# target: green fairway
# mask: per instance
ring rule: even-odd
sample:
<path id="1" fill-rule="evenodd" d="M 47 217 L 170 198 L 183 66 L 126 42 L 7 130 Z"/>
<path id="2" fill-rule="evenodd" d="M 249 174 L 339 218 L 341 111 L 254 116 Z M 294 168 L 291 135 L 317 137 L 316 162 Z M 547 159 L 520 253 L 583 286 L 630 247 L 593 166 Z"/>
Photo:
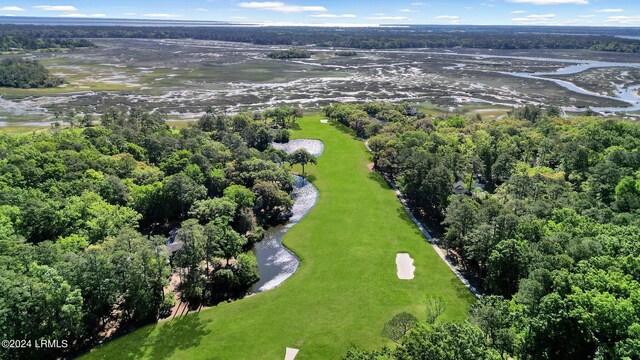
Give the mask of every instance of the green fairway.
<path id="1" fill-rule="evenodd" d="M 300 348 L 297 359 L 340 359 L 350 345 L 373 349 L 391 343 L 380 335 L 384 323 L 401 311 L 409 311 L 422 319 L 426 295 L 438 295 L 444 299 L 447 307 L 442 320 L 464 320 L 468 307 L 474 298 L 437 255 L 405 213 L 395 194 L 379 175 L 370 173 L 366 165 L 372 161 L 362 142 L 353 138 L 349 131 L 331 124 L 320 124 L 320 116 L 308 116 L 299 122 L 302 129 L 292 132 L 293 137 L 320 139 L 325 143 L 325 149 L 316 166 L 306 166 L 309 178 L 321 193 L 316 207 L 284 237 L 284 243 L 302 259 L 299 271 L 276 289 L 241 300 L 189 315 L 179 320 L 168 320 L 137 330 L 87 354 L 88 358 L 112 359 L 135 358 L 216 359 L 284 359 L 285 347 Z M 398 280 L 395 261 L 397 252 L 408 252 L 415 259 L 415 280 Z"/>

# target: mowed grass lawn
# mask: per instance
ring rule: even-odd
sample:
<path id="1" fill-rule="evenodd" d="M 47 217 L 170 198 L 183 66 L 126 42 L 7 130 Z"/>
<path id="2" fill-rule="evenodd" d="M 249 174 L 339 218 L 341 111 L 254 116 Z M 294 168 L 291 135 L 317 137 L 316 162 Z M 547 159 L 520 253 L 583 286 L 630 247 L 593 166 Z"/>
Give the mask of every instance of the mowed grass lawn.
<path id="1" fill-rule="evenodd" d="M 293 132 L 293 137 L 320 139 L 325 143 L 325 149 L 316 166 L 307 166 L 307 173 L 320 193 L 318 202 L 308 215 L 285 236 L 284 243 L 302 259 L 298 272 L 276 289 L 241 300 L 191 314 L 179 320 L 167 320 L 145 327 L 111 342 L 87 354 L 87 358 L 112 359 L 136 358 L 215 359 L 284 359 L 285 347 L 300 348 L 297 359 L 340 359 L 351 344 L 373 350 L 391 343 L 380 335 L 384 324 L 400 311 L 408 311 L 423 319 L 425 298 L 429 295 L 442 296 L 446 302 L 446 312 L 441 319 L 448 321 L 462 320 L 474 298 L 447 267 L 425 240 L 403 210 L 395 194 L 379 176 L 369 172 L 367 165 L 372 160 L 363 143 L 340 126 L 320 123 L 320 116 L 308 116 L 299 122 L 301 129 Z M 415 259 L 415 280 L 398 280 L 396 273 L 395 257 L 398 252 L 408 252 Z"/>

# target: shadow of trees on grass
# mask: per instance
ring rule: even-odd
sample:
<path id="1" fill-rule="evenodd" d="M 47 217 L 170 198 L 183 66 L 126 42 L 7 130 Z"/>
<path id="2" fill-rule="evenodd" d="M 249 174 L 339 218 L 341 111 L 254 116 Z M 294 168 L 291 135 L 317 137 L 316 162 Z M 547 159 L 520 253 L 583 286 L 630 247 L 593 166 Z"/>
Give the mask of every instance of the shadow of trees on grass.
<path id="1" fill-rule="evenodd" d="M 376 171 L 372 171 L 368 173 L 368 178 L 376 182 L 383 189 L 387 190 L 391 189 L 390 185 L 388 184 L 381 174 Z"/>
<path id="2" fill-rule="evenodd" d="M 352 139 L 360 141 L 363 139 L 357 137 L 356 133 L 350 128 L 334 120 L 329 122 L 330 125 L 338 130 L 343 133 L 349 135 Z"/>
<path id="3" fill-rule="evenodd" d="M 316 176 L 312 174 L 306 173 L 304 176 L 305 179 L 311 183 L 314 183 L 317 179 L 317 177 Z"/>
<path id="4" fill-rule="evenodd" d="M 398 217 L 411 227 L 415 234 L 416 235 L 423 239 L 423 241 L 427 242 L 428 244 L 428 239 L 424 237 L 424 236 L 420 230 L 406 212 L 402 206 L 397 209 Z"/>
<path id="5" fill-rule="evenodd" d="M 110 359 L 118 357 L 126 359 L 140 359 L 144 358 L 159 359 L 165 359 L 173 357 L 176 351 L 187 350 L 199 346 L 203 337 L 210 333 L 210 330 L 205 329 L 206 323 L 198 316 L 194 316 L 188 315 L 184 317 L 173 319 L 163 323 L 149 326 L 140 329 L 130 334 L 120 342 L 116 340 L 116 343 L 111 344 L 114 348 L 114 352 L 104 351 L 100 353 L 105 355 L 104 359 Z M 117 356 L 109 356 L 118 353 L 119 347 L 124 347 L 130 352 L 118 354 Z"/>

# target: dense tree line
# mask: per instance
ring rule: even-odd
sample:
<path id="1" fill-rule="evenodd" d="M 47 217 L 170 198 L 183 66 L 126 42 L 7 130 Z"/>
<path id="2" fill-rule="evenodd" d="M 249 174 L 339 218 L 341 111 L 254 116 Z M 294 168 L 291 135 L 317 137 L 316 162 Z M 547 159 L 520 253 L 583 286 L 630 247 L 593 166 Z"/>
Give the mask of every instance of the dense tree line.
<path id="1" fill-rule="evenodd" d="M 565 119 L 558 117 L 558 109 L 529 106 L 513 111 L 503 120 L 483 121 L 480 117 L 444 116 L 433 118 L 420 115 L 391 117 L 374 133 L 364 132 L 374 153 L 375 167 L 387 177 L 396 181 L 417 214 L 442 232 L 441 243 L 466 272 L 479 280 L 486 295 L 482 316 L 494 316 L 501 325 L 491 329 L 476 325 L 439 325 L 438 331 L 428 328 L 409 333 L 399 349 L 388 356 L 400 359 L 416 359 L 416 350 L 425 359 L 491 358 L 509 355 L 518 358 L 551 359 L 637 359 L 640 352 L 640 257 L 638 251 L 640 227 L 640 125 L 634 122 L 586 117 Z M 325 110 L 330 117 L 347 124 L 357 131 L 360 121 L 375 122 L 377 103 L 354 105 L 333 105 Z M 480 343 L 472 346 L 487 352 L 455 356 L 453 346 L 464 346 L 457 339 L 460 331 L 478 334 Z M 445 350 L 432 348 L 450 344 L 452 348 Z"/>
<path id="2" fill-rule="evenodd" d="M 49 38 L 33 37 L 26 33 L 14 32 L 13 31 L 9 32 L 2 31 L 2 35 L 0 35 L 0 52 L 9 51 L 22 51 L 45 50 L 63 49 L 85 47 L 93 47 L 96 45 L 87 39 L 63 38 Z"/>
<path id="3" fill-rule="evenodd" d="M 0 87 L 25 88 L 42 88 L 55 87 L 64 83 L 64 79 L 53 76 L 42 64 L 35 60 L 31 60 L 16 58 L 7 58 L 0 61 Z"/>
<path id="4" fill-rule="evenodd" d="M 327 117 L 353 129 L 360 138 L 369 138 L 379 133 L 383 129 L 383 124 L 409 121 L 409 111 L 411 108 L 402 104 L 378 102 L 370 102 L 362 104 L 347 104 L 335 103 L 325 107 L 323 110 Z M 415 114 L 422 117 L 422 114 Z"/>
<path id="5" fill-rule="evenodd" d="M 0 25 L 0 35 L 20 36 L 37 39 L 102 38 L 149 38 L 153 39 L 182 38 L 239 42 L 266 45 L 288 45 L 292 46 L 311 45 L 326 47 L 340 47 L 374 49 L 420 48 L 424 47 L 437 48 L 450 48 L 454 47 L 496 49 L 589 49 L 593 50 L 640 53 L 640 40 L 615 37 L 609 32 L 585 28 L 583 32 L 575 34 L 565 28 L 481 27 L 457 27 L 427 26 L 357 28 L 283 27 L 254 27 L 232 26 L 196 27 L 79 26 L 9 25 Z M 626 31 L 618 30 L 617 35 Z"/>
<path id="6" fill-rule="evenodd" d="M 287 50 L 280 50 L 272 52 L 267 55 L 269 58 L 276 59 L 302 59 L 311 57 L 311 53 L 307 50 L 295 48 L 292 48 Z"/>
<path id="7" fill-rule="evenodd" d="M 498 296 L 485 296 L 471 306 L 467 320 L 459 323 L 441 322 L 437 320 L 446 308 L 446 303 L 441 298 L 427 297 L 424 313 L 421 320 L 413 315 L 405 312 L 397 314 L 384 325 L 382 335 L 395 342 L 397 346 L 392 349 L 387 347 L 377 351 L 364 351 L 352 346 L 345 355 L 344 360 L 413 360 L 417 359 L 430 360 L 503 360 L 508 358 L 520 344 L 511 329 L 512 323 L 518 319 L 510 315 L 509 304 L 502 298 Z M 529 359 L 528 355 L 520 354 L 522 359 Z"/>
<path id="8" fill-rule="evenodd" d="M 113 107 L 101 116 L 101 126 L 57 128 L 50 131 L 23 135 L 0 135 L 0 336 L 4 339 L 66 339 L 70 347 L 47 355 L 53 357 L 94 344 L 115 329 L 122 331 L 170 315 L 174 294 L 165 290 L 171 272 L 180 278 L 177 289 L 181 300 L 190 306 L 209 305 L 244 295 L 249 286 L 258 280 L 255 256 L 249 250 L 252 244 L 262 238 L 264 227 L 281 223 L 290 216 L 293 179 L 283 162 L 312 161 L 316 159 L 291 159 L 284 153 L 269 146 L 276 135 L 287 140 L 286 129 L 300 113 L 298 108 L 278 108 L 252 114 L 222 115 L 210 110 L 194 126 L 177 131 L 169 128 L 161 111 L 147 112 L 136 108 L 126 112 Z M 37 349 L 23 350 L 2 348 L 1 358 L 29 358 L 38 356 Z M 174 233 L 177 249 L 170 255 L 166 242 L 169 233 Z"/>

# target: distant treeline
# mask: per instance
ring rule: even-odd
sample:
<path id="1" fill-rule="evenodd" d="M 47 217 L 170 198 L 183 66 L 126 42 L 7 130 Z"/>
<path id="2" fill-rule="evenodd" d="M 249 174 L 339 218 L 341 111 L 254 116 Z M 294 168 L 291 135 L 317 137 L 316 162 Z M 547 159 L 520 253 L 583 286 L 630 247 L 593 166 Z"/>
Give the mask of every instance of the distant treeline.
<path id="1" fill-rule="evenodd" d="M 38 61 L 12 58 L 8 58 L 0 61 L 0 87 L 25 88 L 44 88 L 55 87 L 64 83 L 64 79 L 52 76 L 48 70 Z"/>
<path id="2" fill-rule="evenodd" d="M 63 48 L 88 47 L 96 46 L 90 41 L 85 39 L 67 38 L 48 38 L 36 37 L 29 33 L 21 33 L 19 30 L 12 34 L 12 32 L 2 31 L 0 35 L 0 51 L 14 51 L 37 50 Z"/>
<path id="3" fill-rule="evenodd" d="M 178 38 L 185 38 L 239 42 L 263 45 L 287 45 L 296 46 L 313 44 L 324 47 L 341 47 L 371 49 L 418 48 L 422 47 L 443 48 L 462 47 L 466 48 L 517 49 L 585 49 L 605 51 L 636 53 L 640 52 L 640 40 L 620 38 L 612 35 L 588 34 L 563 35 L 560 30 L 556 32 L 547 32 L 519 31 L 514 28 L 473 28 L 456 30 L 444 27 L 426 27 L 336 28 L 284 27 L 251 27 L 229 26 L 205 27 L 156 27 L 100 26 L 47 26 L 25 25 L 1 25 L 0 35 L 22 36 L 35 39 L 92 38 L 153 38 L 157 39 Z"/>

